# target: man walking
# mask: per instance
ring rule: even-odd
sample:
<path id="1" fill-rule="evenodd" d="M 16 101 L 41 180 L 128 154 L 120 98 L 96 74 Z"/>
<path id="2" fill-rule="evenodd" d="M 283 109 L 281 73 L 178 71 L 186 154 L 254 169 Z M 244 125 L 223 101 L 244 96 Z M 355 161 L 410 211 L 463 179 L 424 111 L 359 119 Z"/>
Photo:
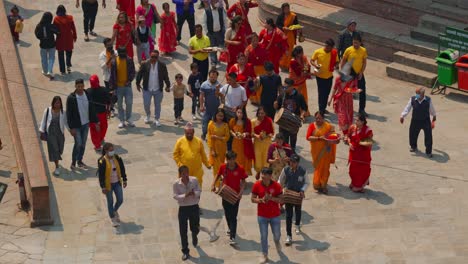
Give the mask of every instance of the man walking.
<path id="1" fill-rule="evenodd" d="M 190 37 L 194 36 L 195 32 L 195 15 L 194 4 L 199 0 L 172 0 L 173 3 L 176 4 L 177 24 L 178 30 L 177 41 L 180 42 L 181 38 L 183 24 L 184 24 L 186 20 L 189 26 Z"/>
<path id="2" fill-rule="evenodd" d="M 228 24 L 226 12 L 224 8 L 220 6 L 220 0 L 212 0 L 210 5 L 205 9 L 203 20 L 203 25 L 209 38 L 212 47 L 220 47 L 224 48 L 224 41 L 226 26 Z M 211 66 L 214 67 L 219 63 L 217 55 L 217 52 L 211 52 L 210 55 L 211 62 Z"/>
<path id="3" fill-rule="evenodd" d="M 145 124 L 150 124 L 151 122 L 150 118 L 151 114 L 151 101 L 153 98 L 154 104 L 155 123 L 157 127 L 161 126 L 160 122 L 161 106 L 163 98 L 163 86 L 166 85 L 165 92 L 169 92 L 170 83 L 167 68 L 165 64 L 159 61 L 159 50 L 153 50 L 150 55 L 150 59 L 142 63 L 136 78 L 137 89 L 140 93 L 143 88 L 143 100 L 146 116 L 144 120 Z M 143 86 L 141 86 L 141 82 L 143 79 Z"/>
<path id="4" fill-rule="evenodd" d="M 338 54 L 340 61 L 343 56 L 345 51 L 348 47 L 352 46 L 353 42 L 353 37 L 358 34 L 359 34 L 356 30 L 357 23 L 354 19 L 350 19 L 347 23 L 347 27 L 340 33 L 338 41 Z"/>
<path id="5" fill-rule="evenodd" d="M 124 128 L 127 124 L 130 128 L 135 126 L 131 119 L 133 100 L 133 94 L 131 86 L 131 83 L 135 77 L 135 68 L 134 64 L 133 59 L 127 56 L 127 52 L 125 47 L 120 47 L 117 52 L 118 52 L 118 57 L 114 58 L 111 63 L 111 68 L 109 80 L 109 89 L 114 90 L 117 96 L 118 114 L 120 122 L 117 128 Z M 125 99 L 125 110 L 123 107 L 123 103 Z"/>
<path id="6" fill-rule="evenodd" d="M 207 79 L 209 68 L 209 54 L 205 49 L 211 46 L 210 40 L 207 36 L 203 35 L 203 28 L 199 23 L 195 27 L 195 35 L 189 41 L 189 47 L 188 49 L 189 53 L 193 55 L 193 62 L 198 64 L 198 68 L 201 74 L 203 81 Z"/>
<path id="7" fill-rule="evenodd" d="M 89 123 L 95 123 L 95 127 L 98 132 L 100 130 L 98 117 L 96 113 L 94 104 L 89 102 L 90 100 L 87 93 L 84 88 L 84 79 L 77 79 L 75 82 L 75 91 L 67 97 L 66 106 L 67 123 L 70 130 L 70 134 L 74 137 L 74 143 L 72 155 L 72 162 L 70 168 L 72 170 L 76 169 L 76 165 L 81 168 L 86 168 L 86 165 L 82 162 L 84 154 L 89 130 Z"/>
<path id="8" fill-rule="evenodd" d="M 418 150 L 417 147 L 417 141 L 421 128 L 424 132 L 425 140 L 424 140 L 426 149 L 425 152 L 428 157 L 431 158 L 433 157 L 432 152 L 432 145 L 433 141 L 432 136 L 432 130 L 434 127 L 436 119 L 436 113 L 431 98 L 425 95 L 425 87 L 420 88 L 416 89 L 416 94 L 411 97 L 407 105 L 401 114 L 400 121 L 402 125 L 404 121 L 404 118 L 408 115 L 411 110 L 413 110 L 412 115 L 409 132 L 410 152 L 414 152 Z M 432 116 L 432 122 L 431 124 L 430 116 Z"/>
<path id="9" fill-rule="evenodd" d="M 88 96 L 91 102 L 94 106 L 97 116 L 99 120 L 99 131 L 97 128 L 95 123 L 91 123 L 90 126 L 91 139 L 93 144 L 96 151 L 101 151 L 101 148 L 104 143 L 105 138 L 108 126 L 107 117 L 107 107 L 110 102 L 110 95 L 108 90 L 104 87 L 100 86 L 99 79 L 97 75 L 92 75 L 89 80 L 91 88 L 87 89 Z"/>
<path id="10" fill-rule="evenodd" d="M 274 64 L 267 60 L 264 64 L 264 68 L 267 74 L 257 77 L 258 85 L 262 87 L 262 90 L 260 98 L 260 105 L 264 107 L 267 116 L 273 119 L 276 112 L 275 108 L 272 106 L 277 99 L 279 90 L 281 89 L 282 85 L 281 77 L 274 72 Z"/>
<path id="11" fill-rule="evenodd" d="M 228 232 L 230 237 L 230 245 L 236 245 L 236 241 L 235 241 L 237 229 L 237 218 L 239 207 L 240 202 L 245 186 L 245 179 L 248 177 L 244 169 L 236 163 L 237 154 L 231 150 L 226 153 L 226 164 L 222 164 L 220 167 L 216 177 L 213 182 L 211 189 L 214 193 L 216 191 L 216 187 L 217 183 L 220 178 L 222 179 L 222 184 L 220 188 L 225 185 L 231 188 L 236 192 L 237 196 L 237 201 L 234 205 L 230 203 L 224 199 L 222 199 L 222 203 L 228 228 Z"/>
<path id="12" fill-rule="evenodd" d="M 95 21 L 98 10 L 99 5 L 97 0 L 82 0 L 81 7 L 82 5 L 83 14 L 83 18 L 85 39 L 86 43 L 89 39 L 88 33 L 93 36 L 97 36 L 97 35 L 93 30 L 95 25 Z M 106 9 L 106 0 L 102 0 L 102 7 Z M 80 4 L 80 0 L 76 0 L 76 7 L 79 8 Z"/>
<path id="13" fill-rule="evenodd" d="M 245 88 L 238 84 L 237 79 L 237 74 L 234 72 L 229 73 L 227 79 L 228 83 L 221 88 L 220 94 L 223 99 L 224 105 L 228 108 L 233 112 L 235 112 L 237 107 L 244 108 L 247 103 L 247 99 Z"/>
<path id="14" fill-rule="evenodd" d="M 192 243 L 194 247 L 198 247 L 198 238 L 197 236 L 200 230 L 200 224 L 199 203 L 201 191 L 197 180 L 195 177 L 189 176 L 189 168 L 183 165 L 179 167 L 178 171 L 179 173 L 179 179 L 174 182 L 173 187 L 173 198 L 178 201 L 179 207 L 178 214 L 179 230 L 182 248 L 182 260 L 185 261 L 190 257 L 189 253 L 187 233 L 187 222 L 189 222 L 190 230 L 192 234 Z"/>
<path id="15" fill-rule="evenodd" d="M 210 120 L 212 120 L 220 104 L 219 97 L 221 85 L 217 79 L 219 74 L 216 69 L 211 69 L 209 75 L 209 80 L 203 82 L 200 88 L 200 112 L 204 113 L 202 123 L 202 139 L 205 140 L 206 138 L 208 124 Z"/>
<path id="16" fill-rule="evenodd" d="M 112 62 L 117 56 L 117 52 L 113 48 L 112 40 L 109 38 L 104 38 L 103 42 L 105 49 L 99 55 L 99 61 L 102 72 L 105 87 L 110 94 L 109 110 L 113 118 L 114 114 L 114 106 L 117 101 L 117 98 L 115 94 L 115 90 L 111 90 L 110 87 L 109 82 L 111 70 Z"/>

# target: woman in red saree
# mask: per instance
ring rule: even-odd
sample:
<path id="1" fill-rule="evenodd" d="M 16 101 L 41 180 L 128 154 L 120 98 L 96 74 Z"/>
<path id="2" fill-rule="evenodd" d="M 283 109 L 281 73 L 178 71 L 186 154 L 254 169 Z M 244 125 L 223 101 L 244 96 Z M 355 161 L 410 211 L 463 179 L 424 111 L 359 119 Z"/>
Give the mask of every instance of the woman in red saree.
<path id="1" fill-rule="evenodd" d="M 244 107 L 236 107 L 236 117 L 231 119 L 229 122 L 230 133 L 233 138 L 232 145 L 232 151 L 238 154 L 237 163 L 242 166 L 248 175 L 252 175 L 251 169 L 253 161 L 255 158 L 254 151 L 251 134 L 252 130 L 251 120 L 247 118 L 247 114 Z"/>
<path id="2" fill-rule="evenodd" d="M 286 40 L 286 36 L 284 34 L 281 30 L 277 28 L 272 18 L 268 18 L 266 21 L 265 28 L 260 31 L 259 38 L 259 42 L 261 47 L 267 50 L 269 56 L 269 60 L 274 64 L 274 69 L 277 74 L 279 73 L 279 66 L 280 60 L 283 55 L 288 52 L 288 45 Z"/>
<path id="3" fill-rule="evenodd" d="M 244 31 L 241 26 L 241 22 L 242 18 L 239 16 L 237 16 L 232 19 L 231 23 L 231 27 L 226 31 L 225 36 L 225 43 L 227 48 L 228 60 L 226 69 L 230 69 L 237 61 L 237 55 L 244 52 L 246 47 L 246 35 Z"/>
<path id="4" fill-rule="evenodd" d="M 254 32 L 251 36 L 251 44 L 245 49 L 244 53 L 247 57 L 247 61 L 253 65 L 255 74 L 258 77 L 267 73 L 264 67 L 264 63 L 268 58 L 268 54 L 266 50 L 259 45 L 258 40 L 258 35 Z M 263 86 L 259 86 L 255 92 L 255 94 L 251 96 L 250 100 L 254 103 L 260 103 L 261 94 L 263 89 L 262 90 Z"/>
<path id="5" fill-rule="evenodd" d="M 249 99 L 252 94 L 252 90 L 254 85 L 254 81 L 256 77 L 253 66 L 251 63 L 247 63 L 247 59 L 244 53 L 239 53 L 237 56 L 237 63 L 235 64 L 229 69 L 228 74 L 233 72 L 237 74 L 237 81 L 246 91 L 247 99 L 248 97 Z"/>
<path id="6" fill-rule="evenodd" d="M 117 18 L 117 20 L 113 27 L 113 31 L 112 40 L 113 44 L 115 40 L 115 45 L 116 51 L 120 47 L 125 47 L 127 51 L 127 56 L 133 59 L 134 54 L 133 51 L 133 36 L 134 34 L 132 24 L 129 22 L 127 14 L 124 12 L 120 12 Z"/>
<path id="7" fill-rule="evenodd" d="M 343 133 L 345 141 L 347 139 L 348 131 L 353 122 L 353 97 L 351 93 L 345 92 L 345 88 L 357 88 L 357 80 L 353 79 L 347 82 L 343 82 L 341 76 L 336 78 L 332 93 L 328 102 L 328 106 L 330 106 L 333 100 L 333 107 L 338 119 L 338 124 Z"/>
<path id="8" fill-rule="evenodd" d="M 348 162 L 349 166 L 349 174 L 351 179 L 351 183 L 349 186 L 350 189 L 355 192 L 364 192 L 364 187 L 369 184 L 369 179 L 371 171 L 370 162 L 371 164 L 371 153 L 372 145 L 368 146 L 364 146 L 359 143 L 364 140 L 371 140 L 373 136 L 373 132 L 367 125 L 367 121 L 365 116 L 360 114 L 356 119 L 356 123 L 349 128 L 349 136 L 348 141 L 350 150 L 349 151 L 349 158 Z"/>
<path id="9" fill-rule="evenodd" d="M 159 50 L 164 53 L 170 53 L 176 51 L 177 41 L 177 26 L 175 17 L 177 17 L 175 13 L 171 11 L 168 3 L 164 3 L 162 7 L 164 11 L 161 15 L 161 25 L 160 36 L 158 40 Z"/>
<path id="10" fill-rule="evenodd" d="M 302 46 L 296 46 L 293 50 L 292 54 L 293 58 L 290 62 L 289 69 L 289 76 L 294 82 L 294 86 L 298 92 L 302 94 L 307 104 L 308 104 L 308 99 L 307 86 L 306 82 L 311 76 L 310 70 L 311 66 L 307 58 L 304 53 Z M 309 116 L 310 114 L 308 111 L 304 116 Z"/>
<path id="11" fill-rule="evenodd" d="M 227 10 L 227 14 L 228 18 L 232 20 L 234 17 L 239 16 L 243 19 L 242 20 L 241 26 L 245 35 L 246 39 L 250 39 L 250 36 L 253 32 L 250 24 L 249 21 L 248 15 L 250 8 L 257 7 L 258 7 L 258 3 L 254 1 L 249 0 L 239 0 L 238 2 L 234 4 Z"/>
<path id="12" fill-rule="evenodd" d="M 256 173 L 256 179 L 259 179 L 261 169 L 264 167 L 269 167 L 268 158 L 268 150 L 271 144 L 271 139 L 274 134 L 274 127 L 272 119 L 266 115 L 264 108 L 261 105 L 257 110 L 256 114 L 256 118 L 252 120 L 253 132 L 254 143 L 255 161 L 254 166 Z"/>
<path id="13" fill-rule="evenodd" d="M 120 12 L 124 12 L 127 14 L 129 22 L 132 24 L 132 27 L 135 27 L 135 12 L 136 14 L 135 5 L 135 0 L 116 0 L 117 8 L 119 11 Z"/>
<path id="14" fill-rule="evenodd" d="M 282 12 L 281 12 L 276 21 L 277 27 L 283 31 L 287 38 L 288 48 L 288 53 L 283 55 L 281 59 L 280 64 L 281 69 L 286 71 L 289 67 L 289 64 L 291 60 L 291 54 L 293 49 L 296 44 L 296 39 L 298 34 L 302 36 L 302 29 L 296 29 L 292 30 L 288 28 L 293 25 L 298 25 L 299 23 L 296 13 L 290 11 L 290 7 L 289 3 L 283 3 L 281 7 Z"/>

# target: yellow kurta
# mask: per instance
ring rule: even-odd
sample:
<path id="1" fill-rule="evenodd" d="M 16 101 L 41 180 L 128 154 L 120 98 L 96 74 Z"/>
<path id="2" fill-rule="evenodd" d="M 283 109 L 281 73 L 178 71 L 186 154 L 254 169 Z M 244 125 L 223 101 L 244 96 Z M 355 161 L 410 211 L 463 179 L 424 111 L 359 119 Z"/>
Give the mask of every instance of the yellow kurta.
<path id="1" fill-rule="evenodd" d="M 234 137 L 232 143 L 232 151 L 234 151 L 237 155 L 237 160 L 236 158 L 237 163 L 243 167 L 245 171 L 248 175 L 252 175 L 251 169 L 252 167 L 252 159 L 248 159 L 245 155 L 244 148 L 244 139 L 238 139 Z M 235 132 L 241 133 L 245 133 L 243 125 L 238 125 L 235 120 L 236 119 L 232 119 L 230 122 L 230 129 Z"/>
<path id="2" fill-rule="evenodd" d="M 267 160 L 268 156 L 268 151 L 269 147 L 271 144 L 271 135 L 266 135 L 267 137 L 263 139 L 258 139 L 254 136 L 254 145 L 255 159 L 254 166 L 256 173 L 260 172 L 263 167 L 269 167 L 269 164 Z M 254 134 L 254 130 L 261 122 L 256 119 L 258 118 L 256 118 L 252 120 L 252 134 Z M 272 124 L 273 128 L 273 135 L 274 133 L 274 127 Z"/>
<path id="3" fill-rule="evenodd" d="M 203 171 L 202 164 L 208 167 L 210 166 L 205 152 L 203 143 L 201 139 L 197 137 L 193 137 L 191 141 L 187 140 L 185 136 L 178 139 L 174 147 L 173 153 L 173 157 L 178 167 L 184 165 L 189 168 L 189 175 L 196 177 L 199 183 L 200 187 L 202 186 L 203 176 Z"/>
<path id="4" fill-rule="evenodd" d="M 207 135 L 207 142 L 209 149 L 210 147 L 209 161 L 213 168 L 213 176 L 216 177 L 220 166 L 222 164 L 225 162 L 225 155 L 227 151 L 227 142 L 230 138 L 230 134 L 229 127 L 227 123 L 223 123 L 219 127 L 214 121 L 210 121 L 208 126 Z M 212 139 L 210 136 L 215 135 L 223 139 Z M 216 153 L 216 155 L 213 154 Z"/>
<path id="5" fill-rule="evenodd" d="M 336 144 L 330 144 L 324 140 L 318 140 L 310 142 L 313 165 L 315 169 L 314 174 L 313 183 L 314 189 L 319 189 L 326 188 L 327 184 L 330 174 L 330 164 L 335 163 L 336 149 Z M 334 131 L 334 127 L 328 122 L 324 122 L 322 126 L 312 131 L 312 136 L 318 137 L 326 135 Z"/>
<path id="6" fill-rule="evenodd" d="M 295 30 L 290 30 L 284 32 L 287 38 L 288 48 L 288 55 L 284 54 L 281 59 L 280 63 L 280 67 L 286 69 L 290 68 L 289 67 L 289 63 L 292 57 L 292 51 L 294 48 L 296 44 L 296 37 L 297 31 Z M 284 22 L 284 27 L 288 27 L 293 25 L 296 15 L 295 13 L 291 12 L 290 13 L 285 19 Z"/>

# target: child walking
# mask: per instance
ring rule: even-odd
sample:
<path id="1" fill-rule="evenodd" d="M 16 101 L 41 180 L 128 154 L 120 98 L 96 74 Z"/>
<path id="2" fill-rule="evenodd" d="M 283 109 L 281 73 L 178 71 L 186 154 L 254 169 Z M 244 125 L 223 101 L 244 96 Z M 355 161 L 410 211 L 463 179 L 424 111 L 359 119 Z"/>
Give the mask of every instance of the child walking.
<path id="1" fill-rule="evenodd" d="M 19 33 L 21 33 L 23 28 L 23 26 L 22 22 L 24 21 L 22 17 L 19 15 L 19 11 L 18 7 L 15 5 L 10 9 L 10 13 L 8 16 L 8 20 L 11 33 L 15 42 L 19 42 Z"/>
<path id="2" fill-rule="evenodd" d="M 173 85 L 171 89 L 173 91 L 174 103 L 174 111 L 175 119 L 174 124 L 177 125 L 183 122 L 184 121 L 181 116 L 184 106 L 184 97 L 186 90 L 186 85 L 182 83 L 183 79 L 183 75 L 179 73 L 175 75 L 176 82 Z"/>
<path id="3" fill-rule="evenodd" d="M 200 107 L 199 103 L 200 89 L 201 85 L 203 82 L 203 78 L 201 74 L 198 69 L 198 64 L 194 63 L 192 63 L 190 67 L 191 69 L 191 73 L 188 79 L 188 88 L 189 96 L 191 97 L 192 101 L 192 118 L 193 120 L 197 120 L 196 111 L 200 116 L 200 110 L 199 112 Z"/>
<path id="4" fill-rule="evenodd" d="M 151 30 L 151 29 L 146 26 L 146 19 L 144 16 L 140 16 L 138 20 L 138 26 L 136 30 L 137 34 L 137 51 L 138 61 L 140 65 L 142 61 L 142 55 L 144 55 L 145 60 L 147 60 L 151 57 L 149 56 L 150 50 L 150 42 L 154 44 L 155 44 L 155 41 L 152 35 Z"/>

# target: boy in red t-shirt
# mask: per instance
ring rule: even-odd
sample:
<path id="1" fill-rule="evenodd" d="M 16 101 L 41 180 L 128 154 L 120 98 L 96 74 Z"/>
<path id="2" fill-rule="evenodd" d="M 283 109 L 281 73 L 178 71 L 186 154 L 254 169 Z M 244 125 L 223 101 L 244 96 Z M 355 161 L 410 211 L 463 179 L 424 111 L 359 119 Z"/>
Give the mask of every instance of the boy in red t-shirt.
<path id="1" fill-rule="evenodd" d="M 271 227 L 277 251 L 281 251 L 280 239 L 281 233 L 280 229 L 281 227 L 281 220 L 280 216 L 281 214 L 279 205 L 281 202 L 282 186 L 277 182 L 272 180 L 272 169 L 264 167 L 261 171 L 261 179 L 254 184 L 252 188 L 252 192 L 251 201 L 258 204 L 257 208 L 258 222 L 260 228 L 262 252 L 263 254 L 262 259 L 262 263 L 268 263 L 268 225 L 271 225 Z"/>
<path id="2" fill-rule="evenodd" d="M 228 233 L 230 237 L 230 245 L 232 246 L 236 245 L 236 241 L 235 241 L 237 229 L 237 218 L 240 200 L 245 186 L 245 179 L 248 177 L 243 167 L 237 164 L 236 161 L 237 154 L 231 150 L 226 153 L 226 158 L 227 162 L 221 165 L 212 185 L 212 191 L 215 192 L 216 190 L 216 185 L 219 179 L 222 178 L 222 184 L 220 188 L 224 185 L 226 185 L 233 189 L 237 194 L 237 201 L 234 205 L 230 203 L 224 199 L 222 201 L 223 208 L 225 212 L 225 216 L 228 227 Z"/>

